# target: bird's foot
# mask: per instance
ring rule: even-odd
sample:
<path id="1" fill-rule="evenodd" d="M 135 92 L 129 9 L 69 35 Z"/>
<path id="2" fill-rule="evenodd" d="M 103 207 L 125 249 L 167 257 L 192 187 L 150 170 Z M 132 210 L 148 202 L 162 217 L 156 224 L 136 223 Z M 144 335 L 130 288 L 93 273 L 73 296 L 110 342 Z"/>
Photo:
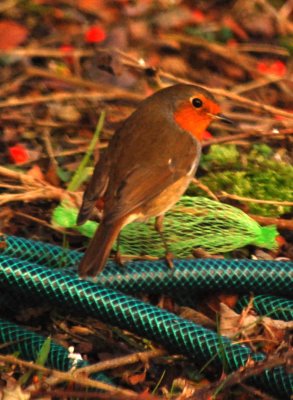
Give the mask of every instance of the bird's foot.
<path id="1" fill-rule="evenodd" d="M 124 265 L 127 260 L 125 257 L 123 257 L 121 253 L 119 252 L 121 251 L 116 251 L 114 258 L 115 264 L 116 262 L 119 266 L 120 267 L 124 267 Z"/>
<path id="2" fill-rule="evenodd" d="M 165 257 L 166 262 L 169 268 L 172 269 L 174 268 L 174 261 L 173 263 L 174 255 L 170 252 L 166 252 Z"/>

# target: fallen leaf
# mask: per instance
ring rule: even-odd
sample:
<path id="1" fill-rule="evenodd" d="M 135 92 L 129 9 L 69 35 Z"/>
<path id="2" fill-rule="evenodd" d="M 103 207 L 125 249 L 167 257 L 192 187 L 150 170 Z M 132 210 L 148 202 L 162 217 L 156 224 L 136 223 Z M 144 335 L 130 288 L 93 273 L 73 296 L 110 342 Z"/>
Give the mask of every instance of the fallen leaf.
<path id="1" fill-rule="evenodd" d="M 59 177 L 58 174 L 57 167 L 52 161 L 49 166 L 45 175 L 47 181 L 51 184 L 55 186 L 59 187 L 61 182 Z"/>
<path id="2" fill-rule="evenodd" d="M 248 326 L 245 330 L 245 335 L 251 335 L 255 332 L 257 327 L 256 323 L 257 317 L 249 315 L 243 320 L 241 318 L 241 316 L 234 311 L 223 303 L 220 303 L 220 326 L 219 333 L 224 336 L 232 338 L 238 333 L 247 325 Z M 242 325 L 241 322 L 242 321 Z"/>
<path id="3" fill-rule="evenodd" d="M 187 319 L 193 321 L 194 323 L 202 325 L 209 328 L 215 328 L 216 325 L 214 321 L 202 313 L 188 307 L 180 307 L 179 312 L 179 316 L 185 319 Z"/>
<path id="4" fill-rule="evenodd" d="M 7 387 L 3 389 L 3 393 L 2 400 L 27 400 L 31 398 L 31 395 L 27 391 L 22 389 L 20 385 L 17 384 L 16 386 L 9 388 L 7 388 Z"/>
<path id="5" fill-rule="evenodd" d="M 27 175 L 28 175 L 38 180 L 44 181 L 45 180 L 44 175 L 40 168 L 36 163 L 29 171 L 28 169 Z"/>
<path id="6" fill-rule="evenodd" d="M 146 375 L 146 370 L 145 370 L 141 373 L 137 374 L 129 375 L 129 372 L 123 374 L 123 380 L 128 383 L 132 385 L 136 385 L 145 381 Z"/>
<path id="7" fill-rule="evenodd" d="M 236 304 L 239 299 L 239 295 L 229 294 L 220 294 L 219 297 L 220 302 L 226 304 L 228 307 L 233 308 L 234 308 Z"/>
<path id="8" fill-rule="evenodd" d="M 242 315 L 238 314 L 230 308 L 226 304 L 222 303 L 220 305 L 220 334 L 229 337 L 233 337 L 238 333 L 242 331 L 246 336 L 250 336 L 258 334 L 261 326 L 267 331 L 267 335 L 264 335 L 264 340 L 269 334 L 271 339 L 278 340 L 283 337 L 285 330 L 289 330 L 293 328 L 293 321 L 289 321 L 275 320 L 268 317 L 261 317 L 257 315 L 251 315 L 249 314 L 243 318 Z"/>
<path id="9" fill-rule="evenodd" d="M 101 0 L 78 0 L 77 5 L 77 7 L 84 11 L 89 12 L 95 12 L 101 8 L 102 6 L 103 8 L 103 1 Z"/>
<path id="10" fill-rule="evenodd" d="M 0 21 L 0 49 L 3 50 L 13 49 L 25 41 L 28 35 L 28 32 L 27 28 L 11 20 L 4 20 Z"/>

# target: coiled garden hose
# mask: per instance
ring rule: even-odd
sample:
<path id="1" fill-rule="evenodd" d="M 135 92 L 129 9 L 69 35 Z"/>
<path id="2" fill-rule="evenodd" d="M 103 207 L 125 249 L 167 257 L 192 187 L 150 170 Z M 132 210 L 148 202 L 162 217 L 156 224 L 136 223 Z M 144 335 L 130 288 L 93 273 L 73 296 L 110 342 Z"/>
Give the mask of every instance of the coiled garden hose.
<path id="1" fill-rule="evenodd" d="M 36 360 L 41 349 L 46 339 L 44 336 L 35 333 L 9 321 L 0 318 L 0 344 L 3 344 L 0 352 L 9 353 L 7 354 L 17 352 L 22 359 L 31 360 Z M 68 350 L 64 347 L 51 340 L 50 349 L 46 363 L 46 366 L 63 371 L 68 371 L 74 368 L 80 368 L 89 365 L 86 361 L 71 358 Z M 103 373 L 95 373 L 92 378 L 112 385 L 112 382 Z"/>
<path id="2" fill-rule="evenodd" d="M 80 280 L 72 272 L 49 269 L 35 263 L 57 268 L 61 266 L 71 267 L 77 265 L 83 254 L 76 251 L 65 250 L 60 247 L 10 236 L 0 239 L 6 244 L 0 257 L 0 286 L 20 295 L 25 299 L 38 300 L 42 298 L 73 312 L 97 317 L 108 323 L 124 328 L 161 343 L 171 350 L 192 356 L 202 363 L 211 362 L 219 367 L 225 363 L 230 371 L 244 365 L 250 356 L 258 362 L 266 357 L 260 353 L 253 354 L 248 347 L 232 344 L 230 340 L 191 322 L 182 319 L 172 314 L 100 285 L 106 285 L 130 292 L 146 291 L 159 292 L 165 291 L 196 290 L 238 290 L 247 292 L 252 290 L 256 293 L 292 294 L 292 263 L 243 260 L 177 260 L 173 271 L 167 268 L 164 262 L 158 261 L 154 262 L 138 261 L 128 263 L 127 268 L 120 269 L 111 261 L 96 283 Z M 281 366 L 250 380 L 252 384 L 262 387 L 280 396 L 290 396 L 293 386 L 292 375 L 288 375 Z M 292 309 L 292 303 L 281 298 L 281 309 Z M 267 303 L 270 297 L 266 296 Z M 287 319 L 290 314 L 285 314 Z"/>
<path id="3" fill-rule="evenodd" d="M 211 259 L 185 259 L 178 261 L 174 260 L 175 266 L 174 270 L 170 270 L 164 261 L 135 261 L 127 264 L 126 268 L 120 268 L 113 262 L 108 262 L 107 267 L 98 277 L 98 281 L 101 285 L 122 291 L 129 294 L 134 294 L 140 291 L 147 293 L 169 293 L 189 305 L 193 305 L 192 293 L 223 290 L 241 293 L 267 294 L 259 297 L 254 303 L 254 308 L 258 314 L 263 315 L 274 310 L 274 319 L 293 320 L 293 302 L 287 299 L 280 299 L 268 296 L 267 293 L 292 296 L 293 290 L 293 263 L 270 261 Z M 82 253 L 52 245 L 13 236 L 1 236 L 0 244 L 2 240 L 2 256 L 13 257 L 53 268 L 62 267 L 76 267 L 82 257 Z M 185 298 L 188 292 L 190 298 Z"/>
<path id="4" fill-rule="evenodd" d="M 191 356 L 202 365 L 210 362 L 220 369 L 226 364 L 227 371 L 233 371 L 246 364 L 249 358 L 258 361 L 265 360 L 265 355 L 261 353 L 253 353 L 248 347 L 233 343 L 228 339 L 189 321 L 183 319 L 169 312 L 95 283 L 79 279 L 77 276 L 28 262 L 15 258 L 11 258 L 1 255 L 0 260 L 0 287 L 9 290 L 25 299 L 31 299 L 35 302 L 44 299 L 50 299 L 50 303 L 55 305 L 64 310 L 101 319 L 105 322 L 133 332 L 149 339 L 154 340 L 173 351 Z M 289 397 L 293 387 L 293 375 L 287 374 L 283 367 L 278 367 L 271 370 L 267 370 L 259 376 L 250 379 L 251 384 L 264 388 L 279 396 Z"/>
<path id="5" fill-rule="evenodd" d="M 164 261 L 143 261 L 137 260 L 127 264 L 127 268 L 120 268 L 113 262 L 109 261 L 106 268 L 98 278 L 98 283 L 130 293 L 135 293 L 139 291 L 159 293 L 176 290 L 185 292 L 190 289 L 199 290 L 229 290 L 243 292 L 268 293 L 290 295 L 293 291 L 293 262 L 283 262 L 241 259 L 237 260 L 217 259 L 183 259 L 174 261 L 175 268 L 171 270 Z M 10 236 L 0 238 L 6 245 L 1 254 L 5 256 L 17 258 L 49 267 L 57 267 L 64 266 L 69 267 L 76 266 L 82 257 L 82 253 L 44 243 Z"/>
<path id="6" fill-rule="evenodd" d="M 287 299 L 274 296 L 261 295 L 253 296 L 253 308 L 258 312 L 256 313 L 263 316 L 267 316 L 273 319 L 278 319 L 286 321 L 293 321 L 293 301 Z M 250 296 L 243 296 L 236 304 L 235 310 L 240 312 L 244 308 L 249 304 L 250 300 Z"/>

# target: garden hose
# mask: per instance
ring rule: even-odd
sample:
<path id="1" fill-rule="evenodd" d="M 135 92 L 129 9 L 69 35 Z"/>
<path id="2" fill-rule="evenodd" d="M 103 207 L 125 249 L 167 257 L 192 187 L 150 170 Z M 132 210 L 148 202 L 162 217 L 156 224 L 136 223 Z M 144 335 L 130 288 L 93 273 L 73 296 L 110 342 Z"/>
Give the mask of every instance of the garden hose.
<path id="1" fill-rule="evenodd" d="M 17 352 L 21 358 L 29 361 L 36 360 L 41 349 L 46 339 L 44 336 L 40 335 L 11 322 L 0 318 L 0 336 L 1 352 L 9 354 Z M 46 363 L 46 366 L 63 371 L 69 371 L 74 368 L 81 368 L 89 365 L 89 363 L 81 359 L 71 357 L 69 351 L 64 347 L 58 344 L 52 340 L 50 344 L 50 349 Z M 92 379 L 99 380 L 112 385 L 114 384 L 102 373 L 96 373 L 91 376 Z"/>
<path id="2" fill-rule="evenodd" d="M 167 311 L 143 302 L 114 290 L 104 287 L 99 284 L 80 279 L 76 276 L 56 269 L 51 269 L 15 258 L 11 258 L 1 255 L 0 260 L 0 287 L 11 291 L 25 300 L 30 299 L 34 301 L 49 299 L 51 304 L 59 307 L 67 312 L 70 311 L 80 315 L 96 317 L 105 322 L 133 332 L 161 344 L 173 352 L 184 354 L 195 359 L 197 363 L 202 365 L 210 363 L 219 368 L 226 366 L 226 372 L 236 370 L 240 367 L 245 365 L 250 358 L 256 361 L 261 361 L 265 359 L 265 355 L 261 353 L 253 353 L 250 348 L 239 344 L 233 344 L 228 338 L 220 336 L 216 333 L 175 315 Z M 250 378 L 251 384 L 261 387 L 279 396 L 289 397 L 292 391 L 293 383 L 293 375 L 287 374 L 283 367 L 278 367 L 271 370 L 267 370 L 259 376 Z"/>
<path id="3" fill-rule="evenodd" d="M 287 321 L 293 321 L 293 301 L 287 299 L 274 296 L 261 295 L 253 296 L 253 309 L 260 315 L 269 317 L 273 319 L 277 319 Z M 250 296 L 244 296 L 239 299 L 236 305 L 235 310 L 239 312 L 246 307 L 247 307 L 251 299 Z"/>
<path id="4" fill-rule="evenodd" d="M 175 260 L 175 270 L 170 270 L 163 261 L 136 261 L 128 263 L 126 268 L 119 268 L 111 261 L 95 283 L 80 279 L 67 269 L 62 271 L 52 269 L 60 266 L 71 267 L 76 266 L 83 254 L 40 242 L 5 235 L 1 239 L 3 243 L 0 259 L 0 286 L 22 296 L 24 300 L 48 300 L 58 306 L 76 313 L 97 317 L 108 323 L 129 330 L 160 343 L 171 350 L 192 356 L 200 363 L 211 362 L 219 367 L 226 363 L 229 371 L 233 371 L 244 365 L 250 356 L 258 362 L 266 358 L 262 353 L 253 354 L 248 347 L 234 344 L 228 339 L 191 322 L 183 320 L 175 315 L 105 287 L 103 285 L 132 293 L 142 291 L 155 293 L 194 290 L 231 290 L 244 292 L 292 294 L 292 262 L 279 262 L 244 260 L 207 259 L 195 260 Z M 290 396 L 293 386 L 292 377 L 281 366 L 249 380 L 254 384 L 281 396 Z M 271 312 L 270 298 L 274 306 L 281 309 L 284 320 L 292 316 L 292 302 L 286 299 L 278 299 L 272 296 L 258 296 L 256 304 L 261 309 Z M 268 304 L 262 308 L 262 298 Z M 50 270 L 44 266 L 51 266 Z"/>
<path id="5" fill-rule="evenodd" d="M 101 285 L 122 291 L 129 294 L 134 294 L 140 291 L 147 293 L 167 293 L 174 297 L 179 304 L 193 307 L 196 302 L 196 295 L 200 292 L 225 290 L 225 291 L 260 294 L 265 292 L 266 296 L 259 296 L 254 303 L 254 308 L 259 315 L 270 313 L 274 310 L 272 317 L 288 321 L 293 320 L 293 303 L 289 300 L 267 295 L 267 293 L 285 295 L 291 295 L 293 291 L 293 262 L 260 261 L 243 259 L 239 260 L 217 259 L 184 259 L 179 261 L 174 261 L 176 269 L 170 270 L 163 261 L 135 261 L 127 264 L 127 267 L 120 268 L 113 262 L 109 261 L 106 269 L 98 276 L 98 281 Z M 54 268 L 61 267 L 76 267 L 82 256 L 82 253 L 57 246 L 13 236 L 1 236 L 0 240 L 3 244 L 1 255 L 8 257 L 15 257 L 30 262 Z M 71 274 L 77 274 L 74 269 Z"/>
<path id="6" fill-rule="evenodd" d="M 147 292 L 152 293 L 177 292 L 191 290 L 195 291 L 218 290 L 246 293 L 251 291 L 255 293 L 289 295 L 293 293 L 293 262 L 241 259 L 237 260 L 219 259 L 183 259 L 174 261 L 174 269 L 169 269 L 164 260 L 153 261 L 139 260 L 127 263 L 124 268 L 119 268 L 115 262 L 109 261 L 104 271 L 98 276 L 97 281 L 102 285 L 120 290 L 127 293 Z M 82 256 L 80 252 L 61 248 L 61 247 L 11 236 L 3 236 L 1 240 L 6 242 L 6 247 L 1 251 L 2 256 L 17 258 L 30 262 L 50 267 L 58 267 L 63 266 L 70 267 L 77 266 Z"/>

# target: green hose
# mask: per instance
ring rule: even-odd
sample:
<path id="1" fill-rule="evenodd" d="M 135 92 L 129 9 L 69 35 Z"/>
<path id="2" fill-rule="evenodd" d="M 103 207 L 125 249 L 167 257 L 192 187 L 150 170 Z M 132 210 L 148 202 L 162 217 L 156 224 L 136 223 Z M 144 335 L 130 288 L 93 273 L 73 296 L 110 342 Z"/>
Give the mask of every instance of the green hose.
<path id="1" fill-rule="evenodd" d="M 164 261 L 143 261 L 137 260 L 126 264 L 125 268 L 120 268 L 113 262 L 109 261 L 105 270 L 98 277 L 98 282 L 102 285 L 120 290 L 127 293 L 147 292 L 151 293 L 176 292 L 191 290 L 196 291 L 217 290 L 234 291 L 245 293 L 252 291 L 256 293 L 266 293 L 289 295 L 293 294 L 293 262 L 283 262 L 242 259 L 238 260 L 216 259 L 183 259 L 174 261 L 174 270 L 169 269 Z M 82 253 L 47 244 L 41 242 L 8 236 L 6 240 L 7 247 L 2 252 L 2 256 L 15 257 L 30 262 L 50 267 L 70 266 L 76 266 L 82 257 Z"/>
<path id="2" fill-rule="evenodd" d="M 25 329 L 11 322 L 1 319 L 0 320 L 0 343 L 4 345 L 1 349 L 2 352 L 8 353 L 12 353 L 16 352 L 20 354 L 21 358 L 28 360 L 36 360 L 39 352 L 46 338 L 40 335 Z M 50 350 L 46 365 L 52 368 L 64 371 L 69 371 L 73 366 L 73 360 L 69 358 L 69 353 L 67 349 L 60 345 L 52 341 L 50 346 Z M 84 366 L 84 361 L 79 361 L 76 367 Z"/>
<path id="3" fill-rule="evenodd" d="M 142 336 L 160 343 L 172 351 L 192 356 L 199 364 L 203 365 L 209 362 L 221 369 L 224 362 L 227 366 L 229 371 L 235 370 L 246 364 L 249 358 L 258 361 L 264 360 L 265 356 L 260 353 L 253 354 L 248 347 L 232 343 L 227 337 L 221 337 L 215 333 L 189 321 L 183 319 L 167 311 L 158 308 L 121 293 L 81 279 L 68 273 L 55 270 L 14 258 L 9 258 L 5 256 L 0 256 L 0 288 L 6 289 L 23 298 L 38 301 L 45 299 L 50 299 L 50 303 L 64 310 L 101 319 L 105 322 L 129 330 Z M 293 385 L 293 375 L 287 374 L 284 368 L 278 367 L 250 379 L 251 383 L 283 397 L 290 397 Z"/>
<path id="4" fill-rule="evenodd" d="M 107 267 L 98 278 L 99 283 L 110 288 L 117 289 L 129 294 L 134 294 L 139 291 L 150 293 L 168 293 L 174 297 L 179 304 L 194 306 L 196 299 L 195 295 L 200 292 L 221 290 L 246 293 L 250 291 L 256 294 L 267 293 L 286 295 L 290 296 L 293 292 L 293 271 L 292 262 L 259 261 L 242 259 L 243 260 L 209 259 L 185 259 L 175 263 L 176 268 L 172 271 L 167 267 L 164 261 L 149 262 L 145 261 L 136 261 L 128 264 L 126 268 L 120 268 L 114 263 L 109 261 Z M 13 257 L 42 265 L 56 268 L 62 266 L 70 267 L 76 266 L 82 257 L 82 253 L 66 249 L 56 246 L 13 236 L 2 236 L 0 240 L 7 245 L 2 252 L 2 256 Z M 293 319 L 293 302 L 287 299 L 279 299 L 273 296 L 270 306 L 270 296 L 266 295 L 254 302 L 254 308 L 261 316 L 274 310 L 274 318 L 289 321 Z"/>
<path id="5" fill-rule="evenodd" d="M 293 302 L 287 299 L 274 296 L 263 295 L 253 296 L 253 307 L 259 316 L 260 315 L 267 316 L 273 319 L 278 319 L 286 321 L 293 321 Z M 250 296 L 243 296 L 237 303 L 235 307 L 236 311 L 240 311 L 248 305 L 250 301 Z"/>
<path id="6" fill-rule="evenodd" d="M 0 318 L 0 344 L 3 344 L 1 351 L 8 354 L 17 352 L 22 359 L 30 360 L 36 360 L 40 350 L 46 339 L 45 337 L 23 328 L 18 325 L 6 320 Z M 50 345 L 50 349 L 46 363 L 46 366 L 63 371 L 68 371 L 74 368 L 80 368 L 89 365 L 88 362 L 81 360 L 75 360 L 69 356 L 71 355 L 66 348 L 52 341 Z M 91 376 L 92 379 L 99 380 L 112 385 L 112 382 L 103 373 L 96 373 Z"/>
<path id="7" fill-rule="evenodd" d="M 211 361 L 217 367 L 222 368 L 224 358 L 229 370 L 235 370 L 246 364 L 249 357 L 258 362 L 266 357 L 260 353 L 253 354 L 248 347 L 232 344 L 230 340 L 191 322 L 182 319 L 172 314 L 105 287 L 104 285 L 129 292 L 149 291 L 154 293 L 169 292 L 181 292 L 205 290 L 225 290 L 260 293 L 291 294 L 293 286 L 292 272 L 293 262 L 276 262 L 245 260 L 206 259 L 200 260 L 175 260 L 174 271 L 167 268 L 164 261 L 136 261 L 127 264 L 125 268 L 118 268 L 113 262 L 109 262 L 107 267 L 95 283 L 79 279 L 72 271 L 48 269 L 45 265 L 55 268 L 61 266 L 71 267 L 77 265 L 83 254 L 76 251 L 65 250 L 59 247 L 25 239 L 8 236 L 1 239 L 6 245 L 0 257 L 0 287 L 22 297 L 24 301 L 29 300 L 37 301 L 49 299 L 52 304 L 75 313 L 97 317 L 106 322 L 129 330 L 160 343 L 171 350 L 194 357 L 201 365 Z M 293 385 L 292 378 L 283 368 L 278 367 L 250 380 L 252 384 L 266 389 L 279 396 L 287 397 L 291 394 Z M 292 317 L 292 301 L 280 299 L 281 309 L 290 310 L 282 313 L 284 319 Z M 271 297 L 275 307 L 279 305 L 275 297 Z M 261 296 L 255 303 L 261 307 Z M 269 297 L 264 295 L 266 301 L 269 305 Z M 268 304 L 264 310 L 270 311 Z"/>

